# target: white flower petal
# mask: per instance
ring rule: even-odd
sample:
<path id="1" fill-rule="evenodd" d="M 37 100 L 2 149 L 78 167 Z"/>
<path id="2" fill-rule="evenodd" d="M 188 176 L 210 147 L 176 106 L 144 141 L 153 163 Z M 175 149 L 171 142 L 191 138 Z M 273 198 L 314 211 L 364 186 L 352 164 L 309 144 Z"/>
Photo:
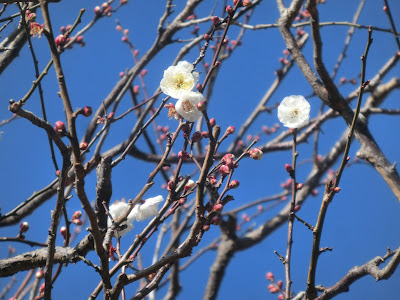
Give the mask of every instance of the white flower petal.
<path id="1" fill-rule="evenodd" d="M 171 96 L 171 97 L 179 99 L 182 95 L 190 91 L 192 91 L 199 79 L 199 75 L 198 72 L 193 72 L 193 65 L 186 61 L 181 61 L 175 66 L 170 66 L 166 71 L 165 69 L 163 78 L 160 83 L 160 87 L 164 94 Z"/>
<path id="2" fill-rule="evenodd" d="M 180 97 L 175 106 L 176 111 L 185 119 L 190 122 L 193 122 L 197 120 L 202 116 L 202 112 L 197 109 L 197 104 L 200 102 L 204 101 L 204 98 L 202 94 L 198 92 L 188 92 Z"/>
<path id="3" fill-rule="evenodd" d="M 163 197 L 160 195 L 153 198 L 150 198 L 146 200 L 144 204 L 140 205 L 136 205 L 135 208 L 138 207 L 137 213 L 136 213 L 135 217 L 136 221 L 141 221 L 158 215 L 158 204 L 164 201 Z"/>
<path id="4" fill-rule="evenodd" d="M 298 128 L 308 122 L 310 117 L 310 105 L 304 97 L 300 95 L 294 95 L 285 97 L 281 103 L 278 108 L 278 119 L 282 122 L 285 127 L 294 128 Z"/>
<path id="5" fill-rule="evenodd" d="M 122 202 L 116 202 L 109 206 L 109 212 L 114 220 L 116 220 L 122 216 L 129 207 L 128 203 Z M 127 227 L 119 231 L 119 234 L 121 237 L 125 235 L 132 230 L 134 226 L 133 227 L 132 221 L 129 220 L 129 216 L 130 216 L 132 212 L 131 212 L 127 218 L 128 220 L 121 223 L 120 226 L 123 227 Z M 110 218 L 108 218 L 108 226 L 112 226 L 112 222 Z"/>

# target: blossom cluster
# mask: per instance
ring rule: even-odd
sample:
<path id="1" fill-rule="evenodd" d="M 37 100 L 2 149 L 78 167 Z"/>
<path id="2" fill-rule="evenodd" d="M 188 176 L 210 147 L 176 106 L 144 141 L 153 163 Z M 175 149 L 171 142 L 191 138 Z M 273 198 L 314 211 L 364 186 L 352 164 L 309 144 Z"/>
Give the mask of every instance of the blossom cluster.
<path id="1" fill-rule="evenodd" d="M 122 222 L 120 225 L 119 235 L 124 236 L 134 228 L 133 221 L 140 221 L 157 216 L 158 212 L 158 204 L 164 201 L 163 197 L 161 195 L 145 200 L 143 204 L 136 204 L 129 214 L 126 221 Z M 130 204 L 122 201 L 118 201 L 109 206 L 109 212 L 114 221 L 121 217 L 128 209 Z M 108 217 L 108 226 L 112 226 L 112 220 Z"/>
<path id="2" fill-rule="evenodd" d="M 178 118 L 177 113 L 178 114 L 189 122 L 193 122 L 197 120 L 203 115 L 199 108 L 198 104 L 203 102 L 205 100 L 201 92 L 192 92 L 199 79 L 199 73 L 193 71 L 194 69 L 193 65 L 186 61 L 181 61 L 175 66 L 171 66 L 166 70 L 164 72 L 164 76 L 160 83 L 160 87 L 163 93 L 174 98 L 178 99 L 175 105 L 171 103 L 166 106 L 169 110 L 168 116 Z"/>

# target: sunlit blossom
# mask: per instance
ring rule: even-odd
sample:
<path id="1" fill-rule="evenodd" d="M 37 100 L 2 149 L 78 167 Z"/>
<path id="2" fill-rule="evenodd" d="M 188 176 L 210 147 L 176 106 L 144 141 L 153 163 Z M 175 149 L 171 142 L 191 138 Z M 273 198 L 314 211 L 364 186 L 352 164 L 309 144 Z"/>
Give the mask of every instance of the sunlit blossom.
<path id="1" fill-rule="evenodd" d="M 181 61 L 175 66 L 170 66 L 166 71 L 165 69 L 163 78 L 160 83 L 160 87 L 163 93 L 172 97 L 178 99 L 184 94 L 188 92 L 192 91 L 199 79 L 199 72 L 193 72 L 193 65 L 186 61 Z"/>
<path id="2" fill-rule="evenodd" d="M 202 94 L 198 92 L 189 92 L 187 93 L 182 95 L 177 102 L 175 106 L 176 111 L 185 119 L 190 122 L 193 122 L 197 120 L 203 115 L 202 112 L 197 109 L 197 104 L 204 101 L 204 98 Z"/>
<path id="3" fill-rule="evenodd" d="M 132 210 L 129 214 L 126 221 L 122 222 L 120 225 L 119 235 L 124 236 L 134 228 L 133 221 L 142 221 L 146 219 L 154 217 L 158 214 L 158 204 L 164 201 L 163 197 L 161 195 L 145 200 L 143 204 L 136 204 Z M 118 201 L 109 206 L 109 211 L 114 221 L 120 218 L 129 208 L 129 204 L 122 201 Z M 112 226 L 112 222 L 110 218 L 108 218 L 108 226 Z"/>
<path id="4" fill-rule="evenodd" d="M 294 95 L 285 97 L 281 103 L 278 108 L 278 117 L 285 127 L 294 128 L 298 128 L 308 122 L 310 117 L 310 105 L 308 101 L 304 97 L 300 95 Z"/>

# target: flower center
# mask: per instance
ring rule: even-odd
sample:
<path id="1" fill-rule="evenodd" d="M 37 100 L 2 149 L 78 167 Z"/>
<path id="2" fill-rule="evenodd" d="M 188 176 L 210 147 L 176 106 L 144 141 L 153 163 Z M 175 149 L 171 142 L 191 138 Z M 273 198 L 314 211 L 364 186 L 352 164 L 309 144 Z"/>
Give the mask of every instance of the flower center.
<path id="1" fill-rule="evenodd" d="M 186 101 L 182 103 L 182 107 L 185 112 L 189 112 L 193 111 L 194 107 L 190 102 L 191 101 Z"/>
<path id="2" fill-rule="evenodd" d="M 179 75 L 175 77 L 175 87 L 178 89 L 183 89 L 187 90 L 190 89 L 190 82 L 186 82 L 184 77 L 183 74 L 179 74 Z"/>
<path id="3" fill-rule="evenodd" d="M 291 116 L 292 120 L 293 118 L 297 118 L 298 117 L 300 113 L 298 109 L 295 109 L 291 111 Z"/>

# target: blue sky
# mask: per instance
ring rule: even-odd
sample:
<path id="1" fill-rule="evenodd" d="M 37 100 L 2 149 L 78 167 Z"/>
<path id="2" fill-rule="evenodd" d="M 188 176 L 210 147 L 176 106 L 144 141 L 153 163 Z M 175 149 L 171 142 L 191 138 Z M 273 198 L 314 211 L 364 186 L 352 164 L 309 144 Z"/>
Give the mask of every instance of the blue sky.
<path id="1" fill-rule="evenodd" d="M 376 256 L 385 254 L 387 246 L 396 249 L 400 244 L 400 205 L 386 184 L 374 169 L 364 163 L 359 163 L 345 170 L 341 183 L 341 191 L 330 206 L 324 228 L 322 244 L 335 249 L 320 256 L 316 282 L 325 286 L 333 285 L 354 266 L 362 264 Z M 121 42 L 121 33 L 115 30 L 116 20 L 129 30 L 129 36 L 141 56 L 151 46 L 156 36 L 156 28 L 165 6 L 163 1 L 132 1 L 110 17 L 102 19 L 84 35 L 85 47 L 75 46 L 61 56 L 73 107 L 93 106 L 94 111 L 119 80 L 119 73 L 133 66 L 133 59 L 127 46 Z M 223 130 L 230 125 L 238 128 L 249 115 L 275 78 L 274 71 L 280 67 L 279 60 L 286 46 L 277 28 L 257 31 L 246 31 L 241 45 L 221 66 L 208 109 L 209 116 L 214 117 Z M 20 119 L 0 128 L 3 132 L 0 143 L 0 188 L 3 192 L 0 211 L 4 214 L 55 179 L 45 132 Z M 267 291 L 266 272 L 272 271 L 277 279 L 284 279 L 284 267 L 273 252 L 285 253 L 287 226 L 283 226 L 257 246 L 245 252 L 237 253 L 228 268 L 219 295 L 219 299 L 277 299 Z M 231 191 L 236 200 L 228 205 L 230 209 L 257 199 L 281 192 L 280 184 L 288 178 L 283 166 L 291 160 L 291 152 L 285 152 L 266 154 L 261 161 L 243 160 L 234 176 L 242 183 L 239 189 Z M 0 121 L 12 116 L 8 109 L 8 99 L 19 99 L 25 94 L 34 78 L 34 71 L 28 48 L 24 47 L 19 56 L 0 77 L 0 95 L 3 100 L 0 109 Z M 87 298 L 99 281 L 99 275 L 82 263 L 65 267 L 53 290 L 54 299 L 67 299 L 72 287 L 77 300 Z M 128 159 L 113 169 L 113 200 L 125 198 L 133 198 L 141 189 L 154 165 Z M 372 277 L 367 277 L 352 285 L 349 293 L 340 295 L 335 299 L 393 299 L 399 295 L 400 274 L 398 269 L 389 280 L 376 283 Z M 312 235 L 302 224 L 296 222 L 293 249 L 293 291 L 305 290 Z M 178 299 L 201 299 L 215 255 L 215 250 L 207 253 L 182 274 L 182 291 Z M 399 124 L 397 116 L 377 116 L 370 117 L 369 127 L 383 151 L 392 163 L 399 160 L 400 141 L 395 130 Z M 50 5 L 54 29 L 73 23 L 81 7 L 87 8 L 78 30 L 92 20 L 94 6 L 102 2 L 69 0 Z M 370 79 L 397 50 L 393 36 L 387 33 L 373 32 L 374 41 L 369 54 L 366 78 Z M 364 51 L 367 38 L 367 30 L 356 30 L 349 51 L 336 79 L 357 77 L 361 68 L 360 56 Z M 322 27 L 324 59 L 328 70 L 332 70 L 343 46 L 348 26 Z M 183 43 L 167 46 L 147 67 L 146 84 L 150 94 L 157 89 L 164 70 L 172 63 Z M 268 104 L 273 105 L 289 95 L 311 95 L 311 88 L 295 65 Z M 328 0 L 320 8 L 320 21 L 351 21 L 359 1 Z M 55 201 L 54 197 L 26 219 L 30 224 L 29 239 L 44 242 L 50 223 L 50 210 L 54 209 Z M 49 122 L 64 120 L 62 104 L 56 93 L 58 89 L 54 69 L 44 78 L 43 85 Z M 389 23 L 382 9 L 384 2 L 367 0 L 359 20 L 359 24 L 389 28 Z M 320 150 L 324 155 L 345 130 L 344 120 L 336 119 L 322 127 Z M 279 16 L 275 1 L 264 1 L 255 11 L 248 24 L 274 24 Z M 135 120 L 133 116 L 116 123 L 104 145 L 105 150 L 124 140 L 129 133 Z M 300 216 L 312 224 L 316 222 L 323 189 L 317 197 L 310 197 L 301 209 Z M 271 114 L 262 114 L 247 132 L 257 136 L 263 125 L 272 127 L 278 121 L 275 111 Z M 44 39 L 33 39 L 41 70 L 47 64 L 50 55 Z M 312 139 L 299 146 L 299 162 L 308 160 L 312 154 Z M 40 115 L 39 97 L 36 91 L 24 108 Z M 95 199 L 95 175 L 93 171 L 86 179 L 88 197 Z M 384 103 L 384 108 L 398 108 L 399 90 L 395 90 Z M 194 253 L 212 241 L 220 232 L 213 226 Z M 159 175 L 148 196 L 167 195 L 166 191 L 161 189 L 162 179 Z M 215 1 L 204 1 L 196 12 L 198 17 L 207 16 Z M 259 225 L 283 208 L 283 204 L 254 220 L 251 224 Z M 311 167 L 310 163 L 304 163 L 298 170 L 298 181 L 306 179 Z M 176 120 L 168 120 L 165 110 L 156 124 L 176 128 Z M 0 236 L 16 236 L 20 225 L 0 229 Z M 150 265 L 153 240 L 143 250 L 144 265 Z M 400 19 L 400 2 L 392 0 L 390 4 L 395 21 Z M 317 116 L 321 101 L 314 97 L 309 99 L 312 108 L 311 117 Z M 75 195 L 67 204 L 70 215 L 81 206 Z M 80 137 L 89 123 L 90 118 L 79 118 L 77 127 Z M 117 115 L 131 106 L 130 98 L 126 95 L 118 108 Z M 400 75 L 398 65 L 385 77 L 384 82 Z M 33 249 L 21 244 L 12 244 L 19 254 Z M 310 39 L 305 48 L 306 57 L 312 62 L 312 44 Z M 345 96 L 357 87 L 345 84 L 340 90 Z M 193 62 L 199 54 L 197 48 L 184 58 Z M 360 144 L 355 140 L 349 154 L 354 158 Z M 227 35 L 232 39 L 238 35 L 239 28 L 233 26 Z M 187 39 L 192 28 L 177 34 L 176 38 Z M 262 135 L 258 145 L 266 144 L 272 136 Z M 199 33 L 205 33 L 211 24 L 207 23 L 199 26 Z M 1 258 L 7 255 L 6 243 L 0 246 Z M 127 287 L 127 294 L 131 297 L 138 286 Z M 192 173 L 193 165 L 183 168 L 184 175 Z M 8 284 L 8 277 L 0 280 L 1 288 Z M 221 149 L 225 150 L 234 138 L 230 137 Z M 182 6 L 184 1 L 176 1 L 176 13 Z M 145 224 L 138 224 L 135 228 L 137 234 Z M 9 30 L 18 25 L 15 21 L 9 25 Z M 211 57 L 208 53 L 204 61 L 210 62 Z M 159 292 L 160 298 L 166 292 L 165 288 Z M 130 241 L 124 241 L 122 247 L 127 247 Z M 87 257 L 97 261 L 93 253 Z M 142 140 L 138 146 L 146 149 Z M 216 12 L 222 11 L 219 2 Z M 23 273 L 17 277 L 21 283 Z M 180 149 L 181 139 L 175 149 Z M 255 208 L 245 213 L 255 213 Z M 39 13 L 38 22 L 43 22 Z M 202 72 L 200 82 L 205 78 Z"/>

